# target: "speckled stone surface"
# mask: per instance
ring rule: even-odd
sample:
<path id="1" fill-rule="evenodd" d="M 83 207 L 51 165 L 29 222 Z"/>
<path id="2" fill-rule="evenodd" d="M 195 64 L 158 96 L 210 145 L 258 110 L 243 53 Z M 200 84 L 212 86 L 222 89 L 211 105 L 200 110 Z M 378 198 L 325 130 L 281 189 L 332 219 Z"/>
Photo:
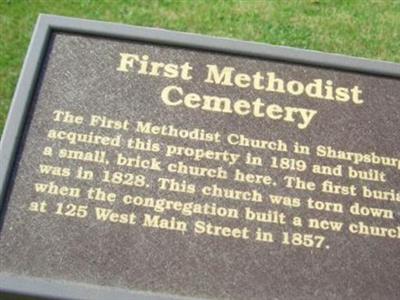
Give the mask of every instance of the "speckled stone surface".
<path id="1" fill-rule="evenodd" d="M 52 112 L 60 108 L 88 117 L 93 113 L 121 119 L 127 119 L 133 124 L 139 120 L 185 128 L 199 127 L 212 131 L 243 133 L 254 138 L 294 141 L 314 146 L 321 144 L 356 152 L 375 152 L 400 158 L 400 84 L 399 80 L 228 55 L 168 47 L 66 34 L 57 34 L 53 36 L 29 118 L 29 123 L 8 197 L 6 214 L 0 235 L 0 272 L 107 286 L 213 299 L 400 299 L 400 259 L 399 240 L 351 236 L 346 232 L 342 234 L 326 233 L 330 246 L 330 250 L 316 250 L 230 239 L 145 229 L 139 226 L 99 223 L 92 214 L 87 219 L 63 218 L 52 214 L 44 215 L 27 212 L 29 202 L 45 200 L 51 205 L 61 201 L 88 204 L 88 199 L 68 200 L 34 192 L 33 183 L 47 180 L 87 188 L 94 184 L 74 180 L 41 176 L 37 172 L 39 161 L 68 166 L 70 162 L 42 157 L 42 149 L 51 143 L 45 138 L 50 128 L 69 128 L 76 131 L 75 126 L 51 122 Z M 364 104 L 360 106 L 321 101 L 275 93 L 256 92 L 250 89 L 229 88 L 202 83 L 206 73 L 206 64 L 233 66 L 239 70 L 251 74 L 257 71 L 271 71 L 288 80 L 295 79 L 309 82 L 316 78 L 329 79 L 338 85 L 349 86 L 358 85 L 363 91 Z M 167 107 L 160 100 L 161 89 L 168 85 L 178 85 L 188 92 L 254 100 L 259 96 L 267 103 L 307 107 L 320 111 L 309 128 L 303 131 L 283 122 L 189 110 L 182 107 Z M 194 68 L 192 81 L 144 76 L 116 71 L 120 52 L 148 54 L 153 60 L 180 64 L 189 61 Z M 155 188 L 142 192 L 134 188 L 113 186 L 97 183 L 109 191 L 116 190 L 120 193 L 142 194 L 188 201 L 218 202 L 229 207 L 243 207 L 249 204 L 169 192 L 159 191 Z M 245 154 L 248 149 L 230 147 L 226 144 L 212 145 L 199 142 L 153 137 L 162 144 L 173 143 L 196 147 L 205 147 Z M 399 171 L 385 167 L 389 180 L 386 184 L 369 183 L 370 188 L 398 189 L 400 185 Z M 281 209 L 290 216 L 294 214 L 357 221 L 360 217 L 341 216 L 337 217 L 328 213 L 311 213 L 304 208 L 295 210 Z M 352 200 L 362 202 L 361 196 L 357 199 L 312 193 L 312 197 L 344 203 L 347 208 Z M 258 187 L 263 194 L 282 193 L 307 199 L 310 193 Z M 394 227 L 399 225 L 399 209 L 395 204 L 384 202 L 379 206 L 394 208 L 397 220 L 389 222 Z M 226 221 L 225 225 L 258 227 L 245 221 Z M 159 173 L 142 171 L 154 186 Z M 261 225 L 276 233 L 285 230 L 285 226 Z M 102 167 L 85 162 L 85 166 L 101 175 Z M 303 177 L 320 182 L 324 179 L 307 172 Z M 201 219 L 219 223 L 214 217 L 193 216 L 194 220 Z M 238 168 L 256 173 L 260 170 L 240 164 Z M 273 207 L 265 203 L 250 205 L 265 210 Z M 77 145 L 76 149 L 93 151 L 97 147 Z M 264 150 L 252 150 L 267 158 L 272 154 Z M 197 165 L 218 166 L 217 162 L 202 162 Z M 225 186 L 247 188 L 242 184 L 226 183 Z M 199 179 L 198 184 L 211 184 L 213 180 Z M 63 146 L 61 141 L 51 145 L 56 149 Z M 95 130 L 100 133 L 111 134 L 109 129 Z M 109 158 L 113 160 L 116 154 L 109 150 Z M 119 202 L 114 207 L 128 210 Z M 126 136 L 134 137 L 137 133 L 130 131 Z M 128 149 L 117 149 L 123 153 L 129 154 Z M 374 224 L 389 224 L 375 220 Z M 372 206 L 379 204 L 364 200 Z M 318 233 L 310 229 L 301 231 Z M 338 182 L 347 183 L 342 177 Z"/>

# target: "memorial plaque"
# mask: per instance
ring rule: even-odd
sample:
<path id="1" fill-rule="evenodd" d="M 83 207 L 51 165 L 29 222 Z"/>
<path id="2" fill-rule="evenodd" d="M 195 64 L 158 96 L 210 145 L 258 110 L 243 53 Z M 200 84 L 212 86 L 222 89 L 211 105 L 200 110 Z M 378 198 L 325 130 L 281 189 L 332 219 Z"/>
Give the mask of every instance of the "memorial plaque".
<path id="1" fill-rule="evenodd" d="M 400 68 L 398 64 L 174 32 L 52 16 L 40 16 L 15 95 L 1 144 L 0 184 L 1 214 L 0 247 L 0 289 L 3 294 L 68 299 L 400 299 L 400 98 Z"/>

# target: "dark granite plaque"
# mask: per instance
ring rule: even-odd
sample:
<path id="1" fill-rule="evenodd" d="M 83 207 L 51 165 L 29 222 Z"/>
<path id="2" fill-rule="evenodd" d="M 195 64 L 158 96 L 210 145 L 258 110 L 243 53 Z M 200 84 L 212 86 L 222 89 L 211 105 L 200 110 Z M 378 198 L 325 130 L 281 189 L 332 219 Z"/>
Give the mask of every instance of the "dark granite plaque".
<path id="1" fill-rule="evenodd" d="M 1 229 L 0 234 L 0 290 L 4 293 L 68 299 L 332 299 L 400 299 L 400 151 L 400 66 L 396 64 L 157 30 L 42 15 L 38 23 L 17 89 L 1 145 L 0 168 Z"/>

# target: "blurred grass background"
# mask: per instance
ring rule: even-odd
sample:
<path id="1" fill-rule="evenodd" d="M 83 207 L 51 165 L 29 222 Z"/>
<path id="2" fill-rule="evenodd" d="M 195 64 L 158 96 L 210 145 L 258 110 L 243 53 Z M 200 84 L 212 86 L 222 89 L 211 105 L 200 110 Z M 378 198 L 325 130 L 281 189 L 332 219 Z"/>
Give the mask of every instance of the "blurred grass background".
<path id="1" fill-rule="evenodd" d="M 158 27 L 175 30 L 270 43 L 276 45 L 282 45 L 389 61 L 400 62 L 400 0 L 262 0 L 235 0 L 180 0 L 64 0 L 0 0 L 0 135 L 1 135 L 12 97 L 36 19 L 39 13 L 55 14 L 123 23 L 143 26 Z"/>

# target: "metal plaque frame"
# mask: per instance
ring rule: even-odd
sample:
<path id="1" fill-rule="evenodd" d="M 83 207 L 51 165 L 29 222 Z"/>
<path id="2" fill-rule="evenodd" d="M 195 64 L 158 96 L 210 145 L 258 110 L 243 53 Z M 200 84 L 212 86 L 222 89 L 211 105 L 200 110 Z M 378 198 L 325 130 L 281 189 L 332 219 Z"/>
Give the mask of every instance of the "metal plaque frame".
<path id="1" fill-rule="evenodd" d="M 14 169 L 16 154 L 21 144 L 21 138 L 26 126 L 26 116 L 30 108 L 31 101 L 37 87 L 38 75 L 42 67 L 43 59 L 48 48 L 49 38 L 53 32 L 61 32 L 115 39 L 122 39 L 152 44 L 169 46 L 249 57 L 273 60 L 287 63 L 321 67 L 327 69 L 341 70 L 364 74 L 400 79 L 400 64 L 366 59 L 279 46 L 221 38 L 210 37 L 196 34 L 176 32 L 167 30 L 141 27 L 96 21 L 50 15 L 40 15 L 36 25 L 15 92 L 0 145 L 0 215 L 4 214 L 4 204 L 11 175 Z M 69 299 L 124 300 L 132 299 L 149 300 L 176 299 L 188 299 L 183 297 L 93 285 L 49 279 L 25 277 L 5 273 L 0 270 L 0 293 L 1 299 L 24 299 L 28 298 Z"/>

